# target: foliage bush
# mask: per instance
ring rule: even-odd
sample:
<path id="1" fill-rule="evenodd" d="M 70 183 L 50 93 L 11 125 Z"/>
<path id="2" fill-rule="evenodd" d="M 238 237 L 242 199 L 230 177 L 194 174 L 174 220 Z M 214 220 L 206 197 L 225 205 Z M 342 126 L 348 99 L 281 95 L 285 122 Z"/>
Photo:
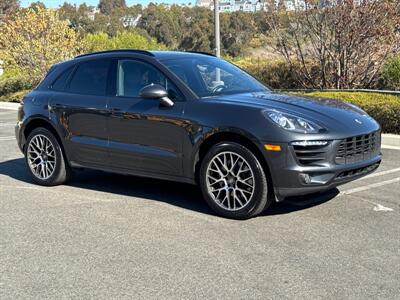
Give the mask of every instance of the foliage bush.
<path id="1" fill-rule="evenodd" d="M 20 91 L 8 94 L 1 96 L 0 97 L 0 103 L 1 101 L 6 102 L 21 102 L 21 101 L 23 98 L 30 90 L 24 90 Z"/>
<path id="2" fill-rule="evenodd" d="M 387 87 L 392 89 L 399 90 L 400 90 L 400 54 L 399 56 L 388 59 L 383 68 L 382 74 L 385 81 Z"/>
<path id="3" fill-rule="evenodd" d="M 360 107 L 378 122 L 381 126 L 383 132 L 388 133 L 400 134 L 400 96 L 376 93 L 354 92 L 316 92 L 302 93 L 308 96 L 339 99 L 352 103 Z"/>
<path id="4" fill-rule="evenodd" d="M 8 76 L 4 78 L 0 76 L 0 97 L 17 92 L 23 90 L 25 90 L 32 89 L 34 85 L 36 82 L 30 78 L 24 75 L 15 75 L 17 76 L 8 77 Z"/>
<path id="5" fill-rule="evenodd" d="M 155 39 L 147 38 L 137 33 L 124 31 L 119 33 L 115 36 L 111 37 L 107 34 L 102 32 L 93 34 L 88 34 L 83 38 L 82 45 L 82 52 L 91 52 L 112 49 L 125 49 L 129 48 L 133 49 L 154 50 L 163 50 L 167 48 L 163 45 L 158 43 Z"/>
<path id="6" fill-rule="evenodd" d="M 32 89 L 34 85 L 33 85 L 32 81 L 25 76 L 21 75 L 13 77 L 11 77 L 1 80 L 0 81 L 0 97 L 5 95 L 14 93 L 19 91 Z"/>
<path id="7" fill-rule="evenodd" d="M 283 61 L 277 60 L 273 61 L 271 60 L 267 60 L 251 58 L 247 58 L 245 59 L 237 59 L 231 60 L 234 64 L 238 66 L 257 78 L 268 86 L 275 89 L 286 89 L 299 88 L 301 87 L 296 78 L 294 72 L 292 72 L 290 66 Z"/>

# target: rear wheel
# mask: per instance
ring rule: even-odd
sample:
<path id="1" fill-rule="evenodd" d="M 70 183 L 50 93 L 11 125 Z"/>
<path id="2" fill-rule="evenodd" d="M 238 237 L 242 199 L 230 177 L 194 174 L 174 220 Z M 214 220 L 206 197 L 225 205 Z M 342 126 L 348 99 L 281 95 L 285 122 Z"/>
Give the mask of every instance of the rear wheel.
<path id="1" fill-rule="evenodd" d="M 50 131 L 45 128 L 36 128 L 28 135 L 27 142 L 25 149 L 25 157 L 28 169 L 35 182 L 41 185 L 52 186 L 64 183 L 70 176 L 71 172 L 70 167 L 66 164 L 61 147 L 54 135 Z"/>
<path id="2" fill-rule="evenodd" d="M 221 216 L 237 219 L 245 219 L 253 217 L 262 212 L 270 203 L 268 196 L 268 187 L 267 178 L 263 169 L 260 163 L 250 150 L 239 144 L 231 142 L 224 142 L 213 146 L 206 155 L 202 162 L 200 173 L 200 183 L 203 194 L 210 207 Z"/>

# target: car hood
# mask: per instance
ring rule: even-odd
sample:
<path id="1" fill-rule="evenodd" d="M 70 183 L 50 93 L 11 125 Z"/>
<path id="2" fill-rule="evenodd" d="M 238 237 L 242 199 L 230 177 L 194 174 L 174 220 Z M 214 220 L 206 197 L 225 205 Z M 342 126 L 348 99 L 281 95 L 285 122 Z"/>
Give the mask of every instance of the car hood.
<path id="1" fill-rule="evenodd" d="M 328 129 L 333 128 L 348 131 L 350 125 L 357 133 L 364 133 L 379 129 L 379 125 L 361 109 L 355 106 L 340 100 L 321 98 L 316 98 L 301 96 L 282 94 L 271 92 L 259 92 L 255 93 L 249 93 L 221 96 L 220 100 L 230 103 L 258 107 L 264 109 L 275 109 L 294 114 L 315 122 Z"/>

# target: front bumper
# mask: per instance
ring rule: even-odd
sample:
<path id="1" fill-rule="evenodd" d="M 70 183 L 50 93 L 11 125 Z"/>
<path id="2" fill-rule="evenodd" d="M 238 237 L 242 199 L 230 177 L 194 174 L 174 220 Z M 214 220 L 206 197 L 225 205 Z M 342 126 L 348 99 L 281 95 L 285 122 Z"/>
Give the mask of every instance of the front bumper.
<path id="1" fill-rule="evenodd" d="M 15 135 L 19 149 L 23 152 L 24 145 L 25 143 L 25 139 L 23 134 L 22 133 L 22 122 L 18 121 L 15 127 Z"/>
<path id="2" fill-rule="evenodd" d="M 368 157 L 368 158 L 344 164 L 337 163 L 335 158 L 340 144 L 342 140 L 331 141 L 324 159 L 307 165 L 301 163 L 292 145 L 286 143 L 279 144 L 282 150 L 278 152 L 264 151 L 265 158 L 269 166 L 274 187 L 274 190 L 277 201 L 282 201 L 285 197 L 309 194 L 326 191 L 342 184 L 355 180 L 368 174 L 374 171 L 378 168 L 382 158 L 380 151 L 380 141 L 377 141 L 377 151 Z"/>

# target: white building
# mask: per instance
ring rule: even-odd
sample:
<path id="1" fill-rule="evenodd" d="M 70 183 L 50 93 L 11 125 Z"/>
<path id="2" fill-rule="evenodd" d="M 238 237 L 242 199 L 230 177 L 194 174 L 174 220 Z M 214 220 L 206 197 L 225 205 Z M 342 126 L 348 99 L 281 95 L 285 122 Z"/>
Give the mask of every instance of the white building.
<path id="1" fill-rule="evenodd" d="M 94 21 L 96 16 L 96 14 L 100 13 L 100 10 L 97 8 L 92 8 L 90 11 L 86 12 L 86 16 L 92 21 Z"/>
<path id="2" fill-rule="evenodd" d="M 138 24 L 142 16 L 141 14 L 140 14 L 136 16 L 130 15 L 126 15 L 124 16 L 120 19 L 122 23 L 125 28 L 128 27 L 136 27 Z"/>
<path id="3" fill-rule="evenodd" d="M 255 12 L 263 10 L 269 10 L 269 1 L 265 0 L 219 0 L 219 12 L 233 12 L 237 11 L 250 12 Z M 286 10 L 297 10 L 295 9 L 303 10 L 305 7 L 305 0 L 284 0 L 284 3 Z M 205 7 L 209 8 L 213 10 L 214 8 L 214 0 L 197 0 L 196 6 Z M 274 3 L 275 7 L 278 7 L 280 0 L 275 0 Z"/>
<path id="4" fill-rule="evenodd" d="M 284 2 L 286 10 L 290 11 L 299 10 L 304 10 L 306 6 L 306 4 L 304 0 L 285 0 Z"/>
<path id="5" fill-rule="evenodd" d="M 196 6 L 205 7 L 210 7 L 212 2 L 214 1 L 212 0 L 197 0 L 196 2 Z"/>

